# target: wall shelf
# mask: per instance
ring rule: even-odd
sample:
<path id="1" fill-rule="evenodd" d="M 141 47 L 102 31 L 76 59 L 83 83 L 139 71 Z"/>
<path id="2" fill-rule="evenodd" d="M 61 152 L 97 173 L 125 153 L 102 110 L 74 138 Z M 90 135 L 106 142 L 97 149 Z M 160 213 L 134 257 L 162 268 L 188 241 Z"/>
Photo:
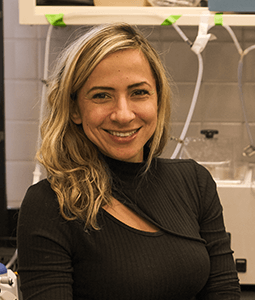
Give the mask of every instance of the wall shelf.
<path id="1" fill-rule="evenodd" d="M 49 24 L 44 14 L 56 14 L 63 13 L 65 24 L 69 25 L 96 24 L 118 22 L 126 22 L 130 24 L 141 25 L 161 25 L 163 21 L 171 15 L 182 15 L 182 17 L 175 23 L 181 26 L 197 26 L 200 22 L 201 14 L 207 13 L 210 15 L 209 20 L 209 25 L 214 25 L 214 17 L 215 13 L 208 10 L 208 8 L 198 7 L 191 8 L 181 7 L 111 7 L 89 6 L 36 6 L 36 0 L 19 0 L 19 20 L 20 24 L 29 25 L 40 25 Z M 223 24 L 231 26 L 255 26 L 255 14 L 236 14 L 224 13 L 223 18 Z"/>

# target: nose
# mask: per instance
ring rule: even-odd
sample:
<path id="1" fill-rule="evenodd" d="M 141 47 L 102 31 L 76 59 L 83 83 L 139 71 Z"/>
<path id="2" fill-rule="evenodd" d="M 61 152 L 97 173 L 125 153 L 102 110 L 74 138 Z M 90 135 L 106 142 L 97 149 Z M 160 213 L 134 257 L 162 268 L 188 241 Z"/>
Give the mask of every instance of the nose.
<path id="1" fill-rule="evenodd" d="M 126 124 L 131 122 L 135 117 L 135 113 L 132 108 L 132 104 L 130 100 L 125 96 L 122 96 L 117 98 L 113 110 L 110 116 L 111 121 L 117 122 L 120 124 Z"/>

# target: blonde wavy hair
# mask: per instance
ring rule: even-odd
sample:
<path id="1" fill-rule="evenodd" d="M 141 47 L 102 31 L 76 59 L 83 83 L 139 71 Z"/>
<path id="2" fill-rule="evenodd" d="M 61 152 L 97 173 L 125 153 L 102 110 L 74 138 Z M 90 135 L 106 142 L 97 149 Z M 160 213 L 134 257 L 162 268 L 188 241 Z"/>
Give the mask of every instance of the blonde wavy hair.
<path id="1" fill-rule="evenodd" d="M 83 130 L 71 120 L 76 107 L 76 94 L 83 86 L 88 78 L 95 68 L 108 54 L 125 49 L 139 49 L 147 59 L 149 63 L 155 78 L 158 97 L 158 120 L 155 132 L 148 142 L 150 149 L 146 167 L 147 172 L 153 158 L 160 155 L 167 141 L 170 113 L 170 91 L 169 82 L 163 66 L 157 53 L 138 30 L 130 25 L 121 23 L 122 24 L 111 24 L 94 27 L 75 41 L 63 51 L 57 60 L 55 68 L 49 80 L 47 96 L 49 112 L 41 127 L 42 144 L 37 154 L 37 158 L 47 170 L 48 178 L 58 199 L 62 216 L 68 220 L 78 219 L 85 221 L 85 228 L 99 229 L 97 222 L 97 215 L 100 207 L 111 203 L 111 185 L 109 175 L 96 147 L 86 136 Z"/>

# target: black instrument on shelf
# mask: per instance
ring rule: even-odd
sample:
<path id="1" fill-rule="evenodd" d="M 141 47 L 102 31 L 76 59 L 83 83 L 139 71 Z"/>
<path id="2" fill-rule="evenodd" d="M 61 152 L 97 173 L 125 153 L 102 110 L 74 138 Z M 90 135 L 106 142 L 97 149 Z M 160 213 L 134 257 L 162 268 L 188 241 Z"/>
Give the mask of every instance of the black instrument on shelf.
<path id="1" fill-rule="evenodd" d="M 93 0 L 37 0 L 36 3 L 36 5 L 53 6 L 90 6 L 94 5 Z"/>

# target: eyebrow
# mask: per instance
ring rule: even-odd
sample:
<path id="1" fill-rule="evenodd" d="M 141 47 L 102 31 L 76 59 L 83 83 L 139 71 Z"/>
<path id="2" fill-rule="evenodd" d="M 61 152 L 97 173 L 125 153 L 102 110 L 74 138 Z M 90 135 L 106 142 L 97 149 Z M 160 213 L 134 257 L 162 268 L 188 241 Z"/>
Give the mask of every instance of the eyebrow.
<path id="1" fill-rule="evenodd" d="M 90 89 L 89 90 L 87 93 L 87 94 L 95 90 L 109 90 L 114 91 L 115 89 L 111 87 L 105 86 L 95 86 Z M 139 82 L 128 86 L 128 89 L 132 89 L 133 88 L 138 87 L 145 84 L 149 86 L 151 89 L 151 85 L 148 82 L 144 81 L 140 82 Z"/>

